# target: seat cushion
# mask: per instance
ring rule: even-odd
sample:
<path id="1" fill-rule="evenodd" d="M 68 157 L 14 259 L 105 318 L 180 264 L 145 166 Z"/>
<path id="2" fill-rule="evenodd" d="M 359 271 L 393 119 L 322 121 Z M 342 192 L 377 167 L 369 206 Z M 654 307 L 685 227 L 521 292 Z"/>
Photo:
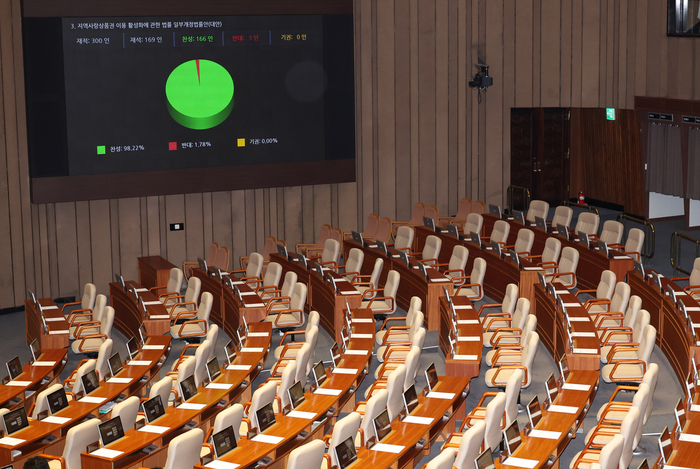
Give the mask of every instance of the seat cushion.
<path id="1" fill-rule="evenodd" d="M 179 338 L 181 333 L 188 337 L 202 337 L 207 336 L 201 323 L 196 323 L 194 324 L 189 324 L 175 325 L 171 327 L 171 335 L 175 338 Z"/>
<path id="2" fill-rule="evenodd" d="M 630 382 L 638 382 L 642 380 L 643 376 L 643 369 L 641 365 L 637 364 L 623 364 L 618 366 L 615 373 L 615 378 L 618 380 L 622 379 L 623 380 L 629 379 Z M 613 364 L 608 364 L 603 367 L 601 371 L 603 379 L 607 384 L 613 382 L 610 375 L 614 366 Z"/>
<path id="3" fill-rule="evenodd" d="M 586 459 L 589 460 L 598 461 L 599 457 L 599 453 L 586 453 Z M 569 468 L 574 469 L 574 462 L 578 459 L 582 452 L 578 452 L 571 460 Z M 582 462 L 576 467 L 579 469 L 590 469 L 590 463 L 586 462 Z"/>
<path id="4" fill-rule="evenodd" d="M 492 368 L 487 370 L 485 374 L 485 384 L 489 387 L 505 387 L 506 384 L 511 375 L 514 373 L 515 369 L 509 369 L 501 371 L 498 376 L 498 383 L 494 383 L 493 380 L 499 368 Z"/>
<path id="5" fill-rule="evenodd" d="M 467 287 L 459 290 L 458 296 L 466 296 L 471 298 L 475 298 L 480 296 L 478 294 L 476 289 L 472 287 Z"/>
<path id="6" fill-rule="evenodd" d="M 377 358 L 379 362 L 384 362 L 384 358 L 383 357 L 385 352 L 387 348 L 387 346 L 382 346 L 378 348 L 377 353 Z M 392 353 L 391 357 L 393 358 L 404 359 L 408 353 L 408 351 L 400 351 Z"/>
<path id="7" fill-rule="evenodd" d="M 48 460 L 48 463 L 49 469 L 61 469 L 62 467 L 62 466 L 59 460 L 55 460 L 51 459 L 52 460 Z"/>
<path id="8" fill-rule="evenodd" d="M 627 414 L 627 412 L 619 411 L 610 411 L 606 416 L 606 421 L 611 421 L 621 423 L 624 418 Z M 599 410 L 597 414 L 597 420 L 600 421 L 604 413 L 608 408 L 610 404 L 603 405 Z"/>
<path id="9" fill-rule="evenodd" d="M 100 347 L 104 341 L 102 338 L 95 338 L 93 339 L 88 339 L 84 341 L 81 339 L 76 340 L 71 344 L 71 348 L 74 354 L 78 354 L 83 353 L 87 353 L 86 350 L 90 350 L 97 351 Z M 82 353 L 79 349 L 81 345 L 83 349 Z"/>
<path id="10" fill-rule="evenodd" d="M 405 342 L 409 341 L 409 335 L 407 330 L 404 332 L 396 331 L 392 332 L 391 337 L 390 335 L 386 342 L 393 342 L 400 341 Z M 377 344 L 382 344 L 387 332 L 386 330 L 380 330 L 375 335 Z"/>

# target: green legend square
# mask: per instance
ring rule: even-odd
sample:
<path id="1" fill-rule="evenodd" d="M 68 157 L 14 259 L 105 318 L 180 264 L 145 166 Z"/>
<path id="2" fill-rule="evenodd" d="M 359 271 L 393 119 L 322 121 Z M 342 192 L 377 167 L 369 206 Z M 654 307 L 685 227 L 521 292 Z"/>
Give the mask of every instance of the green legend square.
<path id="1" fill-rule="evenodd" d="M 106 154 L 106 151 L 105 146 L 97 146 L 97 153 L 98 155 L 102 155 Z"/>

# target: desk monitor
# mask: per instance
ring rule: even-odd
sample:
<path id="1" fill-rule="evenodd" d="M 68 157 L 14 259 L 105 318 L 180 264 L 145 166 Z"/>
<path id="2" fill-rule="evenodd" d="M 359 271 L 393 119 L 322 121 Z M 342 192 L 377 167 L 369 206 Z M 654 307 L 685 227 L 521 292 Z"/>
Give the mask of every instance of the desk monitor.
<path id="1" fill-rule="evenodd" d="M 66 395 L 65 389 L 63 387 L 47 395 L 47 402 L 51 415 L 55 414 L 69 405 Z"/>
<path id="2" fill-rule="evenodd" d="M 525 224 L 525 219 L 523 211 L 513 210 L 513 216 L 515 221 L 521 223 L 521 224 Z"/>
<path id="3" fill-rule="evenodd" d="M 259 408 L 256 412 L 256 416 L 258 423 L 258 429 L 261 434 L 276 423 L 275 418 L 273 407 L 273 403 L 271 402 Z"/>
<path id="4" fill-rule="evenodd" d="M 685 381 L 686 386 L 687 396 L 689 400 L 689 402 L 692 401 L 693 397 L 695 393 L 695 382 L 693 377 L 692 372 L 688 372 L 686 376 L 686 383 Z"/>
<path id="5" fill-rule="evenodd" d="M 561 224 L 557 224 L 557 234 L 563 237 L 567 240 L 570 240 L 569 232 L 567 227 L 565 225 Z"/>
<path id="6" fill-rule="evenodd" d="M 423 216 L 423 223 L 425 227 L 434 231 L 435 231 L 435 223 L 433 219 L 429 217 Z"/>
<path id="7" fill-rule="evenodd" d="M 521 268 L 521 262 L 520 258 L 516 252 L 510 248 L 509 252 L 510 258 L 512 263 L 519 269 Z"/>
<path id="8" fill-rule="evenodd" d="M 17 355 L 5 364 L 6 365 L 10 379 L 10 380 L 14 380 L 21 375 L 23 371 L 21 363 Z"/>
<path id="9" fill-rule="evenodd" d="M 323 268 L 322 267 L 318 261 L 315 261 L 314 264 L 314 269 L 319 275 L 323 280 L 324 278 Z"/>
<path id="10" fill-rule="evenodd" d="M 391 432 L 391 422 L 389 418 L 387 409 L 384 409 L 374 418 L 373 423 L 375 431 L 377 442 L 379 442 L 387 435 Z"/>
<path id="11" fill-rule="evenodd" d="M 693 370 L 693 378 L 697 380 L 698 378 L 698 372 L 697 365 L 695 361 L 695 352 L 694 349 L 691 355 L 691 362 Z"/>
<path id="12" fill-rule="evenodd" d="M 577 231 L 578 240 L 582 245 L 586 247 L 590 247 L 588 235 L 582 231 Z"/>
<path id="13" fill-rule="evenodd" d="M 648 463 L 646 457 L 640 464 L 637 469 L 649 469 Z"/>
<path id="14" fill-rule="evenodd" d="M 99 387 L 99 381 L 96 374 L 94 369 L 84 374 L 81 378 L 82 384 L 85 395 L 89 395 L 91 393 Z"/>
<path id="15" fill-rule="evenodd" d="M 212 445 L 214 449 L 215 457 L 218 459 L 237 447 L 234 430 L 232 426 L 228 426 L 228 427 L 213 435 L 212 438 Z"/>
<path id="16" fill-rule="evenodd" d="M 542 414 L 540 405 L 538 400 L 538 396 L 536 394 L 530 401 L 527 405 L 526 409 L 528 416 L 529 421 L 532 429 L 534 429 L 542 418 Z"/>
<path id="17" fill-rule="evenodd" d="M 236 331 L 236 335 L 238 339 L 239 345 L 239 349 L 243 348 L 247 338 L 246 331 L 246 330 L 243 324 L 239 324 L 239 325 Z"/>
<path id="18" fill-rule="evenodd" d="M 470 234 L 471 241 L 477 245 L 477 246 L 481 247 L 481 239 L 479 234 L 475 232 L 471 231 Z"/>
<path id="19" fill-rule="evenodd" d="M 187 377 L 179 383 L 181 391 L 183 402 L 186 402 L 197 394 L 197 387 L 195 384 L 194 375 L 192 374 Z"/>
<path id="20" fill-rule="evenodd" d="M 674 410 L 674 414 L 676 421 L 677 425 L 677 432 L 683 433 L 686 422 L 686 417 L 685 408 L 682 398 L 679 398 L 677 402 L 676 406 Z"/>
<path id="21" fill-rule="evenodd" d="M 350 316 L 352 311 L 348 301 L 347 297 L 344 297 L 345 305 L 346 316 Z"/>
<path id="22" fill-rule="evenodd" d="M 399 252 L 399 256 L 400 260 L 406 264 L 408 266 L 410 266 L 410 264 L 407 253 L 405 251 L 401 250 Z"/>
<path id="23" fill-rule="evenodd" d="M 356 231 L 351 231 L 353 241 L 357 243 L 361 246 L 365 246 L 364 245 L 362 234 Z"/>
<path id="24" fill-rule="evenodd" d="M 449 235 L 453 236 L 457 239 L 460 240 L 459 229 L 456 225 L 452 224 L 448 224 L 447 227 L 447 231 Z"/>
<path id="25" fill-rule="evenodd" d="M 429 277 L 427 272 L 426 267 L 421 261 L 418 261 L 417 264 L 418 264 L 418 268 L 421 273 L 426 279 L 427 280 L 429 280 Z"/>
<path id="26" fill-rule="evenodd" d="M 115 273 L 115 277 L 117 282 L 120 286 L 125 292 L 127 291 L 127 287 L 126 286 L 122 275 L 118 274 Z"/>
<path id="27" fill-rule="evenodd" d="M 233 363 L 235 361 L 236 357 L 235 344 L 234 346 L 233 340 L 229 340 L 227 344 L 225 346 L 225 354 L 227 358 L 227 361 L 229 365 Z"/>
<path id="28" fill-rule="evenodd" d="M 349 339 L 349 337 L 347 333 L 348 329 L 346 325 L 345 327 L 345 324 L 341 330 L 341 336 L 342 344 L 341 344 L 344 350 L 346 350 L 348 345 Z"/>
<path id="29" fill-rule="evenodd" d="M 505 451 L 508 456 L 513 456 L 514 452 L 519 448 L 522 443 L 522 441 L 518 427 L 517 418 L 503 431 L 504 440 L 505 444 Z"/>
<path id="30" fill-rule="evenodd" d="M 666 465 L 670 459 L 671 455 L 673 451 L 672 442 L 671 436 L 668 427 L 665 427 L 662 432 L 658 440 L 662 463 Z"/>
<path id="31" fill-rule="evenodd" d="M 330 270 L 326 272 L 326 278 L 327 280 L 331 285 L 333 289 L 336 293 L 340 293 L 335 279 L 332 274 Z"/>
<path id="32" fill-rule="evenodd" d="M 426 380 L 428 385 L 429 391 L 433 391 L 437 385 L 439 381 L 438 375 L 435 366 L 432 362 L 425 371 Z"/>
<path id="33" fill-rule="evenodd" d="M 120 416 L 117 416 L 103 423 L 98 426 L 101 444 L 104 447 L 124 437 L 125 435 Z"/>
<path id="34" fill-rule="evenodd" d="M 498 241 L 494 240 L 492 240 L 490 241 L 493 252 L 501 258 L 502 252 L 501 244 Z"/>
<path id="35" fill-rule="evenodd" d="M 136 337 L 132 337 L 126 342 L 127 352 L 130 360 L 132 360 L 138 355 L 139 351 L 138 343 L 137 342 L 135 338 Z"/>
<path id="36" fill-rule="evenodd" d="M 300 253 L 296 253 L 298 261 L 304 268 L 308 268 L 307 261 L 307 260 L 304 255 Z"/>
<path id="37" fill-rule="evenodd" d="M 162 402 L 160 395 L 156 395 L 156 396 L 148 400 L 143 403 L 143 408 L 145 417 L 148 424 L 152 424 L 156 420 L 161 417 L 165 414 L 165 409 Z"/>
<path id="38" fill-rule="evenodd" d="M 296 381 L 288 390 L 288 394 L 289 400 L 293 409 L 296 409 L 300 404 L 304 402 L 305 398 L 303 386 L 300 381 Z"/>
<path id="39" fill-rule="evenodd" d="M 443 292 L 443 293 L 448 304 L 448 306 L 451 301 L 451 298 L 449 292 L 445 286 L 442 286 Z"/>
<path id="40" fill-rule="evenodd" d="M 561 374 L 562 379 L 564 382 L 568 379 L 569 375 L 570 371 L 569 373 L 568 361 L 565 352 L 560 359 L 558 363 Z"/>
<path id="41" fill-rule="evenodd" d="M 316 384 L 319 387 L 325 382 L 326 378 L 326 371 L 321 360 L 315 364 L 312 370 Z"/>
<path id="42" fill-rule="evenodd" d="M 199 258 L 197 259 L 199 268 L 203 270 L 206 273 L 204 274 L 208 274 L 208 272 L 207 263 L 205 259 Z"/>
<path id="43" fill-rule="evenodd" d="M 34 307 L 36 308 L 39 303 L 35 295 L 32 291 L 28 290 L 27 291 L 28 295 L 30 298 Z"/>
<path id="44" fill-rule="evenodd" d="M 554 403 L 559 391 L 556 380 L 553 374 L 550 374 L 545 383 L 546 392 L 550 403 Z"/>
<path id="45" fill-rule="evenodd" d="M 278 254 L 282 256 L 286 259 L 288 258 L 287 247 L 284 245 L 278 242 L 277 247 Z"/>
<path id="46" fill-rule="evenodd" d="M 137 301 L 139 297 L 138 291 L 137 293 L 135 286 L 132 283 L 130 286 L 129 284 L 128 290 L 133 296 Z"/>
<path id="47" fill-rule="evenodd" d="M 662 287 L 660 275 L 656 272 L 652 271 L 651 274 L 654 283 L 659 290 L 663 293 L 663 287 Z"/>
<path id="48" fill-rule="evenodd" d="M 376 243 L 378 249 L 385 257 L 388 253 L 386 243 L 380 240 L 377 240 Z"/>
<path id="49" fill-rule="evenodd" d="M 352 324 L 351 319 L 347 316 L 349 315 L 345 315 L 344 318 L 345 322 L 345 326 L 346 326 L 348 330 L 352 331 Z"/>
<path id="50" fill-rule="evenodd" d="M 330 351 L 332 361 L 334 369 L 338 367 L 339 367 L 341 360 L 341 354 L 340 349 L 337 343 L 334 343 L 331 348 Z"/>
<path id="51" fill-rule="evenodd" d="M 495 469 L 494 461 L 493 460 L 493 456 L 490 448 L 486 448 L 475 460 L 475 465 L 476 469 Z"/>
<path id="52" fill-rule="evenodd" d="M 108 365 L 112 376 L 115 376 L 123 370 L 123 365 L 118 352 L 114 352 L 116 353 L 112 354 L 108 361 Z"/>
<path id="53" fill-rule="evenodd" d="M 33 339 L 29 346 L 33 361 L 37 361 L 41 355 L 41 352 L 40 345 L 37 338 Z"/>
<path id="54" fill-rule="evenodd" d="M 207 373 L 210 382 L 214 382 L 221 374 L 221 370 L 218 363 L 217 357 L 213 356 L 211 360 L 208 361 L 206 365 Z"/>
<path id="55" fill-rule="evenodd" d="M 139 326 L 138 332 L 141 340 L 141 344 L 143 345 L 148 341 L 148 337 L 145 326 L 143 323 Z"/>
<path id="56" fill-rule="evenodd" d="M 643 267 L 642 263 L 636 260 L 634 260 L 634 270 L 641 275 L 643 279 L 646 279 L 644 267 Z"/>
<path id="57" fill-rule="evenodd" d="M 25 407 L 23 406 L 15 410 L 9 412 L 3 415 L 3 421 L 5 428 L 6 433 L 8 436 L 28 426 L 28 422 Z"/>
<path id="58" fill-rule="evenodd" d="M 489 213 L 498 217 L 499 218 L 501 218 L 502 217 L 501 208 L 500 206 L 492 204 L 489 204 Z"/>
<path id="59" fill-rule="evenodd" d="M 535 216 L 536 227 L 541 229 L 546 232 L 548 232 L 548 231 L 545 219 L 541 217 L 537 216 Z"/>
<path id="60" fill-rule="evenodd" d="M 602 240 L 598 239 L 597 244 L 600 252 L 604 254 L 606 257 L 610 257 L 609 250 L 607 243 Z"/>
<path id="61" fill-rule="evenodd" d="M 242 294 L 238 286 L 237 285 L 233 285 L 232 280 L 231 283 L 233 286 L 233 291 L 236 296 L 238 299 L 241 305 L 244 305 L 244 302 Z M 230 278 L 229 276 L 229 280 L 231 280 Z"/>
<path id="62" fill-rule="evenodd" d="M 402 396 L 403 398 L 407 414 L 410 414 L 418 407 L 419 403 L 415 387 L 415 383 L 405 390 Z"/>
<path id="63" fill-rule="evenodd" d="M 218 281 L 223 283 L 224 281 L 220 268 L 216 266 L 212 266 L 213 275 Z"/>
<path id="64" fill-rule="evenodd" d="M 354 436 L 351 436 L 336 446 L 335 446 L 334 450 L 336 454 L 336 459 L 339 469 L 344 469 L 351 465 L 357 460 L 357 456 L 354 441 Z"/>
<path id="65" fill-rule="evenodd" d="M 538 276 L 538 279 L 541 286 L 546 290 L 547 288 L 547 284 L 545 275 L 543 271 L 539 271 L 537 272 Z"/>
<path id="66" fill-rule="evenodd" d="M 666 289 L 668 293 L 669 297 L 673 303 L 675 305 L 679 306 L 679 302 L 675 291 L 672 287 L 670 283 L 666 284 Z"/>
<path id="67" fill-rule="evenodd" d="M 148 314 L 148 313 L 143 297 L 139 297 L 138 300 L 138 305 L 140 310 L 143 314 L 147 316 Z"/>
<path id="68" fill-rule="evenodd" d="M 556 294 L 556 289 L 553 283 L 549 283 L 547 286 L 547 291 L 553 298 L 555 302 L 558 297 L 557 292 Z"/>

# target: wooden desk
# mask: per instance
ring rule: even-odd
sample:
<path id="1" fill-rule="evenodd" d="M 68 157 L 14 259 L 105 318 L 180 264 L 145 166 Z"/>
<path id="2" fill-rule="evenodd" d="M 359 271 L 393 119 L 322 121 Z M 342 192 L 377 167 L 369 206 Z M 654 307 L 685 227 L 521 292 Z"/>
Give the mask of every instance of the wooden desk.
<path id="1" fill-rule="evenodd" d="M 29 345 L 35 338 L 39 342 L 41 349 L 57 349 L 69 347 L 69 326 L 60 310 L 51 299 L 44 298 L 38 300 L 42 307 L 48 330 L 44 329 L 40 314 L 31 300 L 25 300 L 25 320 L 26 342 Z"/>
<path id="2" fill-rule="evenodd" d="M 28 427 L 15 433 L 11 436 L 25 441 L 13 447 L 0 444 L 0 464 L 6 465 L 13 464 L 17 467 L 21 467 L 27 459 L 42 453 L 61 456 L 68 430 L 90 415 L 107 420 L 108 414 L 99 415 L 99 408 L 106 403 L 116 399 L 121 395 L 141 395 L 145 393 L 145 387 L 150 381 L 159 377 L 160 369 L 167 358 L 171 349 L 170 345 L 171 339 L 170 335 L 160 337 L 149 337 L 148 345 L 163 347 L 156 350 L 143 350 L 136 359 L 150 362 L 150 365 L 125 365 L 123 370 L 118 376 L 122 378 L 131 378 L 131 382 L 127 383 L 100 382 L 100 386 L 89 396 L 105 399 L 99 403 L 89 403 L 81 401 L 70 401 L 69 406 L 55 415 L 71 419 L 63 424 L 56 424 L 35 420 L 31 420 Z M 23 453 L 16 457 L 12 457 L 12 450 L 18 450 Z"/>
<path id="3" fill-rule="evenodd" d="M 127 337 L 138 337 L 138 329 L 143 323 L 149 336 L 160 336 L 170 331 L 170 319 L 168 310 L 158 299 L 157 295 L 153 293 L 138 283 L 131 281 L 126 281 L 126 287 L 133 285 L 146 304 L 152 302 L 156 304 L 146 305 L 147 315 L 139 308 L 138 302 L 131 293 L 125 292 L 117 282 L 110 283 L 110 304 L 115 310 L 114 326 Z"/>
<path id="4" fill-rule="evenodd" d="M 482 327 L 479 321 L 478 311 L 473 307 L 469 299 L 464 296 L 453 296 L 452 298 L 458 318 L 458 329 L 459 337 L 478 337 L 478 341 L 458 341 L 456 347 L 456 359 L 452 356 L 450 351 L 449 332 L 452 327 L 451 312 L 448 307 L 447 300 L 443 297 L 439 299 L 441 313 L 440 320 L 439 347 L 445 357 L 445 375 L 450 376 L 461 376 L 471 378 L 479 376 L 482 355 L 483 339 Z"/>
<path id="5" fill-rule="evenodd" d="M 147 257 L 140 257 L 137 259 L 138 263 L 138 273 L 139 283 L 145 287 L 150 289 L 159 286 L 166 286 L 170 276 L 170 269 L 178 267 L 160 256 L 149 256 Z"/>
<path id="6" fill-rule="evenodd" d="M 20 386 L 0 385 L 0 407 L 10 409 L 24 406 L 28 408 L 34 403 L 38 393 L 57 382 L 58 382 L 60 373 L 64 367 L 67 360 L 67 349 L 48 349 L 42 350 L 37 364 L 32 364 L 28 363 L 23 366 L 23 372 L 15 381 L 20 381 L 29 382 L 28 386 Z M 30 392 L 31 394 L 27 396 L 25 392 Z"/>

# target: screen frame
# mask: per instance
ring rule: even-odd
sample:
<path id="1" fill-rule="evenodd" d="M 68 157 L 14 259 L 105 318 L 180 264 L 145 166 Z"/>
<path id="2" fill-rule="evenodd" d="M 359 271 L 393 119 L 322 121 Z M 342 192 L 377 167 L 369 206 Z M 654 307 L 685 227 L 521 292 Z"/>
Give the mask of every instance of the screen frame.
<path id="1" fill-rule="evenodd" d="M 7 413 L 3 415 L 3 425 L 5 428 L 5 432 L 7 436 L 8 436 L 28 427 L 29 425 L 28 419 L 26 414 L 26 410 L 24 406 L 22 406 Z M 16 413 L 22 418 L 22 424 L 16 429 L 10 432 L 7 426 L 8 419 L 15 418 L 11 416 Z"/>
<path id="2" fill-rule="evenodd" d="M 142 404 L 144 415 L 148 424 L 150 424 L 165 414 L 165 409 L 162 402 L 160 395 L 157 395 L 150 399 L 149 399 Z M 151 415 L 147 409 L 148 405 L 156 400 L 160 407 L 161 411 L 157 417 L 151 419 Z"/>
<path id="3" fill-rule="evenodd" d="M 268 429 L 275 425 L 276 421 L 272 402 L 270 402 L 256 410 L 256 417 L 258 428 L 259 433 L 262 433 Z M 260 420 L 260 416 L 264 413 L 268 413 L 268 410 L 272 416 L 270 423 L 263 429 Z"/>
<path id="4" fill-rule="evenodd" d="M 47 402 L 47 406 L 52 415 L 57 413 L 69 406 L 66 394 L 64 388 L 60 388 L 46 396 Z M 52 401 L 51 397 L 57 394 L 61 394 L 64 399 L 64 405 L 59 409 L 55 409 L 52 405 L 51 401 Z"/>
<path id="5" fill-rule="evenodd" d="M 117 416 L 102 423 L 98 425 L 100 442 L 102 447 L 105 447 L 123 438 L 124 438 L 125 434 L 122 422 L 120 416 Z M 117 436 L 113 439 L 107 443 L 104 442 L 103 435 L 103 428 L 107 427 L 109 423 L 114 423 L 118 424 L 116 428 L 117 428 Z"/>
<path id="6" fill-rule="evenodd" d="M 179 385 L 183 402 L 187 402 L 190 399 L 194 397 L 198 394 L 197 386 L 196 386 L 194 378 L 194 374 L 191 374 L 184 379 L 178 383 Z M 185 398 L 185 386 L 182 384 L 189 380 L 191 380 L 192 383 L 194 388 L 194 393 Z"/>
<path id="7" fill-rule="evenodd" d="M 10 380 L 13 380 L 17 378 L 23 374 L 23 370 L 22 367 L 21 362 L 18 356 L 15 356 L 10 360 L 6 362 L 6 366 Z M 13 368 L 12 364 L 19 367 L 19 373 L 18 373 L 13 376 L 12 370 Z"/>
<path id="8" fill-rule="evenodd" d="M 234 431 L 233 426 L 229 425 L 229 426 L 216 433 L 212 435 L 211 440 L 212 446 L 214 449 L 215 457 L 218 459 L 227 454 L 234 449 L 237 448 L 237 444 Z M 218 445 L 216 443 L 217 437 L 221 437 L 223 436 L 227 436 L 230 438 L 231 444 L 223 453 L 219 453 L 218 449 Z"/>

